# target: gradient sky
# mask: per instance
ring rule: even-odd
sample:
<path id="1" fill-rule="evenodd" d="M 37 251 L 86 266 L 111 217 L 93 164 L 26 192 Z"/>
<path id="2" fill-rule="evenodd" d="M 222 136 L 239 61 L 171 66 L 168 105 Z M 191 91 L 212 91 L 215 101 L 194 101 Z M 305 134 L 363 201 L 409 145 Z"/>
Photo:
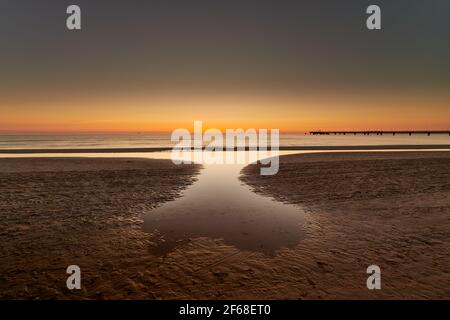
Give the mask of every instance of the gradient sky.
<path id="1" fill-rule="evenodd" d="M 0 132 L 99 131 L 168 131 L 180 127 L 191 128 L 194 120 L 204 120 L 204 127 L 229 128 L 279 128 L 285 131 L 299 131 L 321 129 L 450 129 L 450 0 L 333 1 L 231 0 L 224 1 L 172 0 L 145 1 L 43 0 L 1 0 L 0 8 Z M 82 30 L 73 32 L 65 28 L 66 6 L 77 3 L 82 9 Z M 366 9 L 369 4 L 378 4 L 382 9 L 382 31 L 370 31 L 365 28 Z"/>

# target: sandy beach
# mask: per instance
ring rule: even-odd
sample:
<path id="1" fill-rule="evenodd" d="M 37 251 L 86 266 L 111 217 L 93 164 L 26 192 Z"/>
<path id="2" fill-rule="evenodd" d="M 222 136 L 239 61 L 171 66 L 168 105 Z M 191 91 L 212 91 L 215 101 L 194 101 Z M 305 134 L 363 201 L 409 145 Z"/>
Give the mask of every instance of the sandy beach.
<path id="1" fill-rule="evenodd" d="M 162 203 L 175 198 L 185 187 L 193 182 L 199 167 L 192 165 L 175 166 L 171 161 L 137 159 L 28 158 L 24 159 L 0 159 L 0 277 L 0 298 L 48 299 L 53 298 L 71 299 L 94 298 L 152 298 L 151 293 L 147 294 L 150 289 L 141 289 L 142 284 L 133 281 L 133 277 L 147 272 L 145 265 L 149 259 L 154 263 L 154 257 L 148 254 L 151 243 L 141 227 L 143 214 Z M 65 287 L 66 267 L 72 264 L 79 265 L 82 271 L 83 285 L 81 290 L 70 291 Z"/>
<path id="2" fill-rule="evenodd" d="M 154 208 L 181 195 L 184 189 L 196 181 L 200 167 L 192 165 L 175 166 L 168 160 L 56 158 L 0 159 L 0 298 L 21 299 L 339 299 L 450 298 L 450 260 L 449 256 L 450 220 L 450 152 L 373 152 L 369 153 L 324 153 L 281 156 L 280 172 L 275 176 L 259 176 L 258 165 L 250 165 L 242 171 L 241 180 L 259 194 L 303 208 L 306 212 L 302 240 L 294 247 L 284 247 L 271 254 L 258 251 L 242 250 L 219 239 L 192 236 L 169 252 L 158 254 L 151 234 L 143 231 L 143 216 Z M 69 291 L 66 287 L 66 267 L 73 263 L 82 268 L 82 289 Z M 382 290 L 367 290 L 366 285 L 366 267 L 372 264 L 380 265 L 382 272 Z"/>
<path id="3" fill-rule="evenodd" d="M 271 196 L 280 201 L 298 204 L 307 209 L 308 237 L 298 246 L 297 251 L 301 258 L 296 268 L 310 268 L 303 274 L 312 280 L 308 289 L 320 292 L 320 298 L 445 299 L 450 298 L 450 152 L 373 152 L 369 153 L 327 153 L 281 156 L 280 172 L 275 176 L 260 176 L 256 164 L 245 168 L 242 180 L 251 185 L 256 192 Z M 382 290 L 368 291 L 365 286 L 365 268 L 372 264 L 380 265 L 382 276 Z"/>

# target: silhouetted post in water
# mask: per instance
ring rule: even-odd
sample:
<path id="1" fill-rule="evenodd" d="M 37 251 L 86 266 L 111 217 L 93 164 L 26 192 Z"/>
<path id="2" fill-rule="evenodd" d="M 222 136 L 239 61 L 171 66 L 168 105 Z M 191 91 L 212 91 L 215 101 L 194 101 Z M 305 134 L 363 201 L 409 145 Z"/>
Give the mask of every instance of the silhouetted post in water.
<path id="1" fill-rule="evenodd" d="M 450 130 L 415 130 L 417 131 L 411 130 L 402 130 L 384 131 L 380 131 L 374 130 L 372 131 L 310 131 L 309 134 L 312 135 L 331 135 L 329 134 L 338 135 L 342 135 L 351 134 L 356 135 L 361 134 L 365 136 L 370 136 L 371 134 L 382 135 L 384 134 L 382 133 L 391 134 L 394 136 L 398 134 L 408 134 L 410 137 L 414 134 L 423 134 L 429 136 L 433 134 L 447 134 L 450 136 Z"/>

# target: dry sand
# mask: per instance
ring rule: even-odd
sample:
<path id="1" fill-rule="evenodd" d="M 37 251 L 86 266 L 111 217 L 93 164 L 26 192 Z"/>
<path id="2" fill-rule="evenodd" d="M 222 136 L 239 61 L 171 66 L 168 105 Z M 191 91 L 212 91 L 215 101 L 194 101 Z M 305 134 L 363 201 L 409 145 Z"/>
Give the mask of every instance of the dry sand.
<path id="1" fill-rule="evenodd" d="M 193 181 L 199 167 L 191 166 L 175 167 L 168 161 L 159 160 L 77 159 L 0 159 L 0 298 L 117 299 L 265 299 L 402 298 L 450 298 L 450 264 L 449 255 L 450 221 L 450 153 L 423 153 L 376 153 L 308 154 L 282 157 L 279 175 L 262 178 L 255 164 L 246 168 L 241 178 L 259 192 L 306 208 L 305 238 L 294 248 L 283 248 L 274 255 L 236 249 L 219 239 L 193 238 L 164 255 L 155 254 L 150 234 L 144 233 L 142 227 L 143 215 L 159 204 L 178 196 L 181 190 Z M 382 268 L 382 291 L 369 291 L 366 287 L 366 267 L 375 263 Z M 82 290 L 69 291 L 66 287 L 66 266 L 76 264 L 82 268 Z"/>

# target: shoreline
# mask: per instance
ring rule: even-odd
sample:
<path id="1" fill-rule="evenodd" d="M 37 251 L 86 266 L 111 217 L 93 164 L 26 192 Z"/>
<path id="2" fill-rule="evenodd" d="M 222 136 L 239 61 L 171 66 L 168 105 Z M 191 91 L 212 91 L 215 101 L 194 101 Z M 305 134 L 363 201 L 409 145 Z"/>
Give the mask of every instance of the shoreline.
<path id="1" fill-rule="evenodd" d="M 150 147 L 148 148 L 86 148 L 64 149 L 0 149 L 0 154 L 23 154 L 52 153 L 56 154 L 63 153 L 134 153 L 139 152 L 146 153 L 170 151 L 174 149 L 170 147 Z M 381 149 L 386 150 L 395 150 L 393 149 L 402 150 L 410 149 L 421 150 L 441 150 L 450 149 L 450 144 L 438 144 L 434 145 L 368 145 L 346 146 L 280 146 L 279 151 L 301 151 L 316 150 L 320 151 L 342 150 L 344 151 L 349 150 L 377 150 Z M 253 150 L 257 152 L 256 148 L 245 147 L 245 151 Z M 195 150 L 193 147 L 191 150 Z"/>

